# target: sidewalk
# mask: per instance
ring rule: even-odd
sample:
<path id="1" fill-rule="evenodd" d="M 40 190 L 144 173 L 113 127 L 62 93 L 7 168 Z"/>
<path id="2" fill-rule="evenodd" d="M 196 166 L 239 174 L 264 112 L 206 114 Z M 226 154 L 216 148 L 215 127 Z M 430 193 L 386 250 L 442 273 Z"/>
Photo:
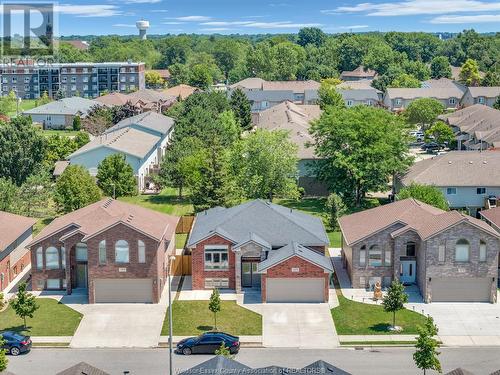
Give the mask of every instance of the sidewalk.
<path id="1" fill-rule="evenodd" d="M 442 342 L 442 346 L 453 347 L 485 347 L 500 346 L 500 335 L 494 336 L 437 336 L 436 339 Z M 375 344 L 378 342 L 391 342 L 412 341 L 416 341 L 417 335 L 339 335 L 339 341 L 353 343 L 359 342 L 363 344 L 370 342 Z"/>

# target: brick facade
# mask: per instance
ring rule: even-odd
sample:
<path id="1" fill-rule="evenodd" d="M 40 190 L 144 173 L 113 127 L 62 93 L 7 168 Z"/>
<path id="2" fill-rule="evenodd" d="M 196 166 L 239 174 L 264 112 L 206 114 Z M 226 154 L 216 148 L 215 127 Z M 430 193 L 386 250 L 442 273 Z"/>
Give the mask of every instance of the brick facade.
<path id="1" fill-rule="evenodd" d="M 329 296 L 329 273 L 325 273 L 324 269 L 301 258 L 296 256 L 290 258 L 268 269 L 267 272 L 261 275 L 261 294 L 262 302 L 266 302 L 266 282 L 268 278 L 324 278 L 325 282 L 324 287 L 324 302 L 328 302 Z M 298 268 L 300 272 L 292 272 L 292 268 Z"/>

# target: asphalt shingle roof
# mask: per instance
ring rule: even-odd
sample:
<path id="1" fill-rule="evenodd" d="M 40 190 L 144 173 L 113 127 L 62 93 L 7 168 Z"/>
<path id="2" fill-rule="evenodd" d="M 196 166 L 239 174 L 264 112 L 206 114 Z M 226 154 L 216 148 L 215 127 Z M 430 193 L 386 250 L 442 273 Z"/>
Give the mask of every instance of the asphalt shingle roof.
<path id="1" fill-rule="evenodd" d="M 315 373 L 318 374 L 345 375 L 353 375 L 349 373 L 334 366 L 329 363 L 322 360 L 319 360 L 303 368 L 303 370 L 306 370 L 306 373 L 311 372 L 315 370 Z"/>
<path id="2" fill-rule="evenodd" d="M 306 260 L 330 272 L 333 272 L 333 268 L 330 259 L 322 254 L 305 247 L 295 241 L 285 246 L 276 250 L 271 250 L 269 257 L 257 265 L 258 272 L 264 271 L 292 257 L 297 256 Z"/>
<path id="3" fill-rule="evenodd" d="M 443 99 L 454 98 L 462 98 L 465 91 L 458 86 L 454 87 L 422 88 L 386 88 L 386 94 L 389 98 L 393 99 L 397 98 L 406 99 L 429 98 Z"/>
<path id="4" fill-rule="evenodd" d="M 148 111 L 131 117 L 124 119 L 113 126 L 111 128 L 107 129 L 105 133 L 109 133 L 114 131 L 134 125 L 155 131 L 164 135 L 169 133 L 174 125 L 174 120 L 170 117 L 158 113 L 153 111 Z"/>
<path id="5" fill-rule="evenodd" d="M 247 370 L 243 372 L 251 371 L 251 368 L 236 361 L 225 357 L 220 355 L 218 355 L 198 365 L 193 367 L 186 371 L 180 373 L 179 375 L 202 374 L 216 374 L 220 375 L 225 373 L 225 372 L 229 373 L 238 374 L 237 370 Z"/>
<path id="6" fill-rule="evenodd" d="M 500 228 L 500 206 L 494 208 L 480 211 L 480 214 L 490 222 L 494 224 L 496 227 Z"/>
<path id="7" fill-rule="evenodd" d="M 8 212 L 0 211 L 0 251 L 4 250 L 24 233 L 37 222 L 35 219 L 13 214 Z"/>
<path id="8" fill-rule="evenodd" d="M 45 104 L 23 112 L 23 114 L 30 115 L 38 114 L 61 115 L 72 115 L 81 114 L 86 115 L 90 109 L 94 106 L 103 104 L 97 101 L 84 98 L 76 97 L 68 97 L 70 98 L 65 98 Z"/>
<path id="9" fill-rule="evenodd" d="M 497 86 L 493 87 L 469 87 L 469 91 L 474 98 L 478 97 L 482 97 L 495 98 L 499 96 L 500 96 L 500 86 Z"/>
<path id="10" fill-rule="evenodd" d="M 71 367 L 56 374 L 57 375 L 109 375 L 108 373 L 103 371 L 84 362 L 81 362 Z"/>
<path id="11" fill-rule="evenodd" d="M 214 234 L 223 232 L 225 236 L 235 243 L 240 243 L 246 240 L 250 233 L 254 233 L 273 246 L 283 246 L 293 241 L 298 242 L 306 246 L 322 246 L 330 244 L 321 219 L 305 213 L 258 199 L 230 208 L 216 208 L 201 212 L 197 214 L 189 240 L 188 247 L 192 247 L 201 240 Z"/>
<path id="12" fill-rule="evenodd" d="M 374 88 L 368 88 L 366 89 L 339 89 L 338 91 L 342 96 L 344 100 L 349 100 L 364 101 L 368 100 L 379 101 L 380 99 L 378 94 L 378 90 Z"/>

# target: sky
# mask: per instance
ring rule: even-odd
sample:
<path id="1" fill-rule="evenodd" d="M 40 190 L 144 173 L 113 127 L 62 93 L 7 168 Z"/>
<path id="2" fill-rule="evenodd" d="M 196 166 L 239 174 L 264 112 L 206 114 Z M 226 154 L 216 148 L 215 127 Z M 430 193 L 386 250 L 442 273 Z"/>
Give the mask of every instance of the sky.
<path id="1" fill-rule="evenodd" d="M 500 0 L 295 0 L 105 0 L 62 0 L 56 5 L 58 29 L 58 35 L 95 35 L 118 34 L 123 35 L 138 34 L 135 25 L 136 20 L 144 19 L 150 22 L 149 34 L 174 34 L 187 33 L 210 34 L 217 33 L 221 34 L 296 33 L 300 28 L 311 26 L 318 27 L 327 33 L 381 31 L 392 31 L 460 32 L 464 29 L 474 28 L 478 32 L 500 31 Z"/>

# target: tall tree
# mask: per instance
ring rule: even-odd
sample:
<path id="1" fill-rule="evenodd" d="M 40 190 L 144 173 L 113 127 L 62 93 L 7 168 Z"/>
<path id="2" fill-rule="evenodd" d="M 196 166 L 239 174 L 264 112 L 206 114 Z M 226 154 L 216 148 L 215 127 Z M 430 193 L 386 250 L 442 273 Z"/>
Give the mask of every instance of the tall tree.
<path id="1" fill-rule="evenodd" d="M 328 221 L 328 225 L 331 230 L 338 230 L 339 228 L 338 219 L 347 213 L 347 208 L 342 199 L 339 195 L 335 193 L 331 193 L 327 198 L 325 206 Z"/>
<path id="2" fill-rule="evenodd" d="M 3 115 L 8 115 L 16 109 L 16 103 L 17 99 L 16 94 L 14 91 L 10 91 L 8 95 L 0 97 L 0 114 Z"/>
<path id="3" fill-rule="evenodd" d="M 427 142 L 433 140 L 440 144 L 449 144 L 456 138 L 450 126 L 445 123 L 441 121 L 437 121 L 425 131 L 425 137 Z"/>
<path id="4" fill-rule="evenodd" d="M 309 44 L 319 47 L 324 43 L 326 39 L 326 35 L 320 28 L 314 27 L 306 27 L 299 30 L 297 43 L 301 46 L 304 47 Z"/>
<path id="5" fill-rule="evenodd" d="M 15 205 L 17 201 L 16 197 L 18 196 L 18 187 L 9 179 L 0 176 L 0 211 L 15 212 Z"/>
<path id="6" fill-rule="evenodd" d="M 79 148 L 77 143 L 71 138 L 63 135 L 55 134 L 46 138 L 45 155 L 44 164 L 46 168 L 51 169 L 54 167 L 54 163 L 57 161 L 66 159 L 68 156 Z"/>
<path id="7" fill-rule="evenodd" d="M 239 123 L 243 130 L 249 130 L 252 126 L 251 107 L 250 103 L 242 89 L 238 88 L 232 92 L 230 100 L 230 104 L 235 115 Z"/>
<path id="8" fill-rule="evenodd" d="M 51 204 L 53 196 L 53 182 L 50 174 L 47 169 L 41 168 L 37 171 L 28 177 L 18 190 L 18 212 L 26 216 L 35 217 L 43 217 L 51 214 Z"/>
<path id="9" fill-rule="evenodd" d="M 44 158 L 45 152 L 45 139 L 36 128 L 32 125 L 31 118 L 22 116 L 18 116 L 9 123 L 0 126 L 0 176 L 11 179 L 16 185 L 21 185 L 26 179 L 30 175 L 40 166 Z"/>
<path id="10" fill-rule="evenodd" d="M 400 281 L 395 280 L 388 289 L 386 295 L 384 296 L 382 304 L 385 311 L 393 313 L 393 329 L 396 329 L 396 312 L 404 309 L 404 304 L 408 302 L 408 296 L 405 292 L 404 285 L 399 282 Z"/>
<path id="11" fill-rule="evenodd" d="M 431 78 L 435 79 L 446 78 L 450 78 L 452 77 L 452 73 L 450 64 L 448 58 L 445 56 L 437 56 L 432 59 L 430 67 L 431 69 Z"/>
<path id="12" fill-rule="evenodd" d="M 67 213 L 86 206 L 99 200 L 101 196 L 101 192 L 96 184 L 95 180 L 83 166 L 77 165 L 69 165 L 57 180 L 54 195 L 54 199 L 60 210 Z"/>
<path id="13" fill-rule="evenodd" d="M 418 327 L 418 333 L 419 333 L 415 347 L 416 351 L 413 355 L 414 362 L 419 369 L 423 370 L 423 374 L 425 375 L 427 370 L 433 370 L 442 373 L 441 366 L 438 356 L 441 354 L 437 350 L 439 347 L 439 342 L 434 337 L 439 332 L 431 317 L 428 317 L 426 321 L 425 327 Z"/>
<path id="14" fill-rule="evenodd" d="M 389 87 L 398 88 L 419 88 L 421 85 L 420 81 L 416 78 L 409 74 L 405 73 L 399 75 L 393 80 L 389 86 Z"/>
<path id="15" fill-rule="evenodd" d="M 321 82 L 320 87 L 318 91 L 319 101 L 319 105 L 322 110 L 326 110 L 327 107 L 345 108 L 345 102 L 340 92 L 337 91 L 336 87 L 340 82 L 340 80 L 332 78 L 334 79 L 323 79 Z"/>
<path id="16" fill-rule="evenodd" d="M 137 185 L 133 169 L 126 159 L 125 155 L 121 154 L 112 154 L 103 159 L 99 165 L 96 177 L 97 179 L 97 184 L 106 196 L 116 198 L 116 197 L 137 195 Z"/>
<path id="17" fill-rule="evenodd" d="M 479 67 L 477 61 L 469 58 L 465 62 L 461 67 L 459 78 L 464 83 L 468 86 L 478 86 L 481 80 L 481 77 L 479 71 Z"/>
<path id="18" fill-rule="evenodd" d="M 165 81 L 157 71 L 147 71 L 145 74 L 145 83 L 147 88 L 157 89 L 162 88 L 165 86 Z"/>
<path id="19" fill-rule="evenodd" d="M 432 124 L 437 118 L 437 116 L 443 113 L 445 109 L 443 104 L 437 100 L 433 98 L 420 98 L 411 102 L 405 112 L 405 114 L 410 124 L 419 124 L 425 127 Z"/>
<path id="20" fill-rule="evenodd" d="M 408 198 L 413 198 L 438 208 L 447 211 L 449 210 L 449 206 L 447 201 L 442 191 L 438 188 L 434 186 L 416 184 L 412 184 L 408 186 L 400 190 L 400 191 L 397 195 L 397 199 L 400 200 Z"/>
<path id="21" fill-rule="evenodd" d="M 356 106 L 348 109 L 334 109 L 324 112 L 319 119 L 312 124 L 310 131 L 315 141 L 315 153 L 319 159 L 316 168 L 317 175 L 329 185 L 332 191 L 342 195 L 345 199 L 353 201 L 357 206 L 361 205 L 366 193 L 370 191 L 378 191 L 386 189 L 391 176 L 404 171 L 412 163 L 412 158 L 409 154 L 408 149 L 409 138 L 406 127 L 402 121 L 385 110 L 366 106 Z"/>
<path id="22" fill-rule="evenodd" d="M 213 53 L 214 58 L 219 68 L 220 68 L 224 75 L 226 82 L 228 81 L 230 72 L 238 63 L 241 57 L 241 53 L 239 43 L 234 40 L 228 39 L 221 39 L 216 42 Z"/>
<path id="23" fill-rule="evenodd" d="M 27 329 L 26 322 L 27 317 L 33 318 L 34 314 L 39 307 L 39 306 L 36 302 L 36 297 L 32 294 L 26 291 L 27 287 L 26 282 L 21 282 L 18 287 L 18 291 L 15 296 L 10 302 L 10 304 L 15 312 L 17 316 L 23 319 L 24 325 L 24 329 Z"/>

